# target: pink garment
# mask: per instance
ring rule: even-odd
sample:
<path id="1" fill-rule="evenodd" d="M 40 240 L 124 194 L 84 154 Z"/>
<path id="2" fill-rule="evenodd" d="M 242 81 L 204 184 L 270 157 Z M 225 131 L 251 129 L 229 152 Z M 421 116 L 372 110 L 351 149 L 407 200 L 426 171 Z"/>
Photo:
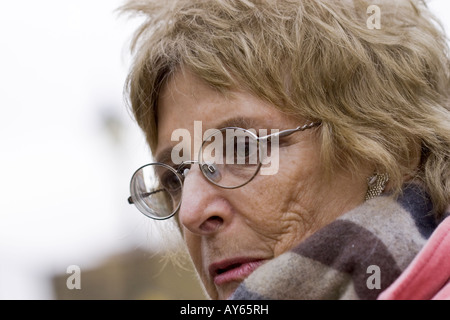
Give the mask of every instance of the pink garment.
<path id="1" fill-rule="evenodd" d="M 448 217 L 440 223 L 438 227 L 433 233 L 426 244 L 412 262 L 392 285 L 379 295 L 378 300 L 450 300 L 450 217 Z"/>

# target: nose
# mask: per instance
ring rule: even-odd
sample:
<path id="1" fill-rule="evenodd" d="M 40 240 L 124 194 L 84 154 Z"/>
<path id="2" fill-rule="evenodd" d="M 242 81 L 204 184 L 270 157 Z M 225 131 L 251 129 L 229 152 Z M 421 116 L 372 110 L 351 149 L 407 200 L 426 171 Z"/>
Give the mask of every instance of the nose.
<path id="1" fill-rule="evenodd" d="M 203 235 L 210 235 L 224 229 L 231 221 L 233 214 L 232 207 L 226 196 L 227 190 L 214 185 L 205 178 L 197 165 L 193 165 L 187 174 L 184 181 L 181 205 L 178 214 L 180 224 L 194 234 Z"/>

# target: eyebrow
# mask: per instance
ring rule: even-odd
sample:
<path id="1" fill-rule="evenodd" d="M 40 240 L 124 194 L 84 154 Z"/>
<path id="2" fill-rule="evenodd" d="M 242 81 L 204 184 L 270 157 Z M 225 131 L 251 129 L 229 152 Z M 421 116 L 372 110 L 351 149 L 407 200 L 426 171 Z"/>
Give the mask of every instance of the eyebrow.
<path id="1" fill-rule="evenodd" d="M 257 129 L 254 127 L 258 125 L 258 121 L 253 118 L 245 117 L 235 117 L 233 118 L 227 119 L 223 121 L 216 125 L 216 128 L 219 129 L 227 127 L 237 127 L 245 129 Z"/>
<path id="2" fill-rule="evenodd" d="M 220 129 L 228 127 L 236 127 L 246 129 L 253 129 L 257 130 L 265 127 L 257 119 L 246 117 L 235 117 L 227 119 L 216 124 L 214 128 L 216 129 Z M 156 161 L 158 162 L 167 164 L 171 162 L 171 158 L 173 146 L 169 146 L 171 147 L 167 147 L 156 156 Z M 265 128 L 268 129 L 270 128 Z"/>

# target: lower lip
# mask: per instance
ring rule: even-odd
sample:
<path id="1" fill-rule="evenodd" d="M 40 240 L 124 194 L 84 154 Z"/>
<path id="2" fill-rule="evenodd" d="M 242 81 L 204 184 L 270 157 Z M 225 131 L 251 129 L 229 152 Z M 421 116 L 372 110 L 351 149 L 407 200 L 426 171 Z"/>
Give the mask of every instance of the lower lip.
<path id="1" fill-rule="evenodd" d="M 238 281 L 242 281 L 252 273 L 256 269 L 263 264 L 264 260 L 260 260 L 254 261 L 244 263 L 238 267 L 229 270 L 223 273 L 219 274 L 214 277 L 214 283 L 217 285 L 221 285 L 229 282 Z"/>

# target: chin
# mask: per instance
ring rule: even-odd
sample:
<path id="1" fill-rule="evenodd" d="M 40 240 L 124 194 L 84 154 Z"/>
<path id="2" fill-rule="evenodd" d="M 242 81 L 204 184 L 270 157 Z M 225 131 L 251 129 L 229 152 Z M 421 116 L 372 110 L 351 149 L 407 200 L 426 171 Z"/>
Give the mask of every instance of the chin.
<path id="1" fill-rule="evenodd" d="M 240 281 L 239 283 L 227 284 L 225 288 L 220 288 L 216 290 L 215 294 L 216 298 L 213 300 L 225 300 L 229 299 L 239 286 L 240 285 Z"/>

